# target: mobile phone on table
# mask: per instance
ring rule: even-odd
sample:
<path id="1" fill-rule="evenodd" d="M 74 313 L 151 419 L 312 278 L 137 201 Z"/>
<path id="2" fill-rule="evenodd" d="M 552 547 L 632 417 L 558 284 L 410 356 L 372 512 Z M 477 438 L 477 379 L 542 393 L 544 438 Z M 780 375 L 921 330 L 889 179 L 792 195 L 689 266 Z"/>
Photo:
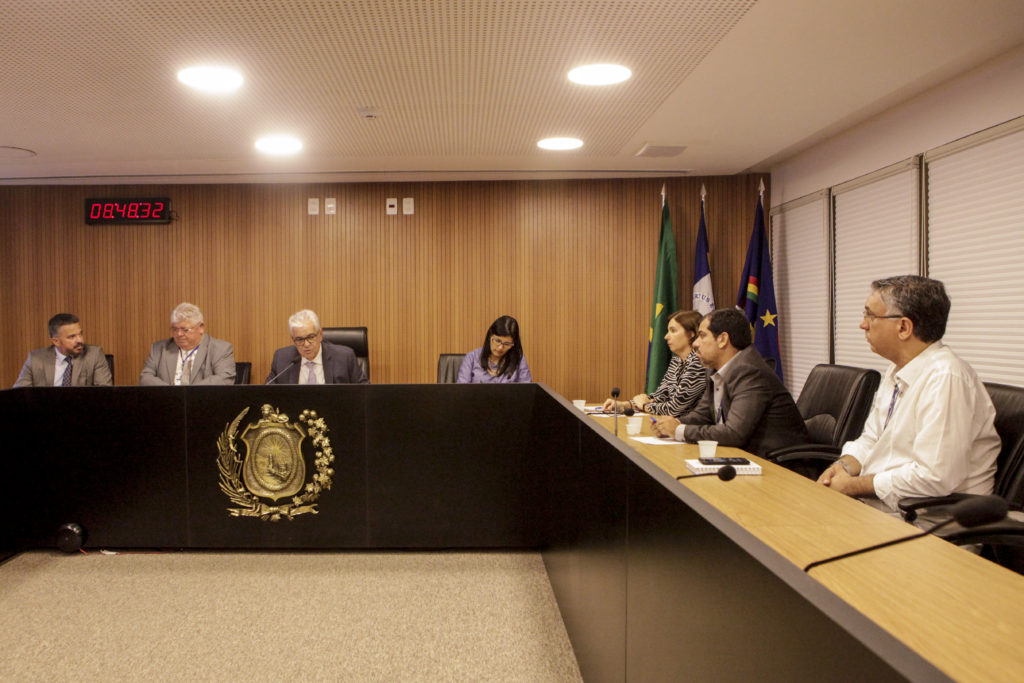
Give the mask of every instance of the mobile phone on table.
<path id="1" fill-rule="evenodd" d="M 698 459 L 701 464 L 710 465 L 747 465 L 751 463 L 748 459 L 741 457 L 702 457 Z"/>

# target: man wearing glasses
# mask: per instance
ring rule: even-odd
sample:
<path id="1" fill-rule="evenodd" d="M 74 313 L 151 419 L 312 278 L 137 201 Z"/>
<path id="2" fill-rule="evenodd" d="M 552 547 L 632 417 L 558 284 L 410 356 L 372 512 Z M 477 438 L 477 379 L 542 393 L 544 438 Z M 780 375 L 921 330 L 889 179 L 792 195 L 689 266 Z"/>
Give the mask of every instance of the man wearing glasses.
<path id="1" fill-rule="evenodd" d="M 328 384 L 369 383 L 358 362 L 355 353 L 348 347 L 324 341 L 321 325 L 317 314 L 310 310 L 302 310 L 292 315 L 287 322 L 293 345 L 275 350 L 270 372 L 266 384 Z"/>
<path id="2" fill-rule="evenodd" d="M 229 385 L 234 383 L 236 369 L 232 344 L 206 335 L 203 314 L 198 307 L 190 303 L 180 303 L 171 314 L 171 338 L 154 342 L 140 377 L 140 385 L 148 386 L 203 385 Z"/>
<path id="3" fill-rule="evenodd" d="M 873 281 L 860 326 L 872 351 L 891 362 L 882 380 L 860 438 L 843 445 L 842 456 L 821 475 L 818 482 L 895 515 L 901 498 L 941 496 L 956 492 L 991 494 L 993 489 L 996 458 L 1001 444 L 994 426 L 995 411 L 987 391 L 971 367 L 942 343 L 951 303 L 941 282 L 920 276 L 908 275 Z M 918 518 L 918 524 L 926 527 L 931 520 Z"/>

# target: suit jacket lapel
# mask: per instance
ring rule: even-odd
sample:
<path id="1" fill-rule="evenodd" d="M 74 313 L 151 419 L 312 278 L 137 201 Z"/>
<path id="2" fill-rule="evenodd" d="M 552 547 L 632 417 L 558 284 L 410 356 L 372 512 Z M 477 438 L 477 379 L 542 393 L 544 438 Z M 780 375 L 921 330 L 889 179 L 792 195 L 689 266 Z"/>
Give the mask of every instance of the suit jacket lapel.
<path id="1" fill-rule="evenodd" d="M 335 373 L 333 372 L 336 359 L 334 351 L 335 347 L 327 342 L 323 342 L 321 347 L 322 351 L 322 361 L 325 384 L 333 384 L 333 378 Z"/>
<path id="2" fill-rule="evenodd" d="M 199 375 L 202 365 L 205 361 L 209 344 L 208 343 L 208 337 L 204 334 L 195 352 L 192 357 L 192 367 L 189 379 L 189 384 L 192 384 L 194 379 Z"/>
<path id="3" fill-rule="evenodd" d="M 173 385 L 177 367 L 178 351 L 179 350 L 173 338 L 168 340 L 165 346 L 160 363 L 169 384 Z"/>
<path id="4" fill-rule="evenodd" d="M 84 384 L 81 380 L 83 370 L 83 366 L 88 349 L 88 347 L 84 345 L 82 354 L 72 362 L 72 371 L 71 386 L 81 386 Z"/>
<path id="5" fill-rule="evenodd" d="M 45 382 L 45 386 L 53 386 L 55 378 L 56 350 L 52 345 L 43 355 L 44 360 L 43 365 L 43 370 Z"/>
<path id="6" fill-rule="evenodd" d="M 301 356 L 299 356 L 296 363 L 287 371 L 284 384 L 298 384 L 304 360 Z"/>

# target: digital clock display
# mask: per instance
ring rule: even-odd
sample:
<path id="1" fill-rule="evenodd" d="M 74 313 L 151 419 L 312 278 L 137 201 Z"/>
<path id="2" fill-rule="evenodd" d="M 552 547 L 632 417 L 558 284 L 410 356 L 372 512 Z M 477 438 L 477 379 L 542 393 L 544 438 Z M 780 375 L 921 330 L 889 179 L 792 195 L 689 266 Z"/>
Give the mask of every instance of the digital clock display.
<path id="1" fill-rule="evenodd" d="M 85 224 L 148 224 L 171 223 L 170 198 L 121 198 L 85 199 Z"/>

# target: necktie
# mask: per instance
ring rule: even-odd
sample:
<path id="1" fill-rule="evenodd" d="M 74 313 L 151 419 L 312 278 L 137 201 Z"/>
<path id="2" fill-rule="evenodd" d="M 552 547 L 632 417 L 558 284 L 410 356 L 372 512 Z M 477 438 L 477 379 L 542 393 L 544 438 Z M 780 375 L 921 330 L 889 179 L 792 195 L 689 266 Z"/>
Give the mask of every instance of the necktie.
<path id="1" fill-rule="evenodd" d="M 70 357 L 65 357 L 65 364 L 66 362 L 64 373 L 63 373 L 61 386 L 66 387 L 71 386 L 72 374 L 72 361 Z"/>
<path id="2" fill-rule="evenodd" d="M 317 384 L 317 380 L 315 370 L 315 363 L 312 361 L 307 361 L 306 365 L 308 366 L 308 373 L 307 384 Z"/>
<path id="3" fill-rule="evenodd" d="M 894 410 L 899 393 L 899 385 L 897 384 L 895 385 L 887 415 L 883 428 L 883 430 L 887 427 L 894 411 Z"/>
<path id="4" fill-rule="evenodd" d="M 182 374 L 180 384 L 185 385 L 191 384 L 190 383 L 192 368 L 192 358 L 189 358 L 185 363 L 182 370 Z"/>

